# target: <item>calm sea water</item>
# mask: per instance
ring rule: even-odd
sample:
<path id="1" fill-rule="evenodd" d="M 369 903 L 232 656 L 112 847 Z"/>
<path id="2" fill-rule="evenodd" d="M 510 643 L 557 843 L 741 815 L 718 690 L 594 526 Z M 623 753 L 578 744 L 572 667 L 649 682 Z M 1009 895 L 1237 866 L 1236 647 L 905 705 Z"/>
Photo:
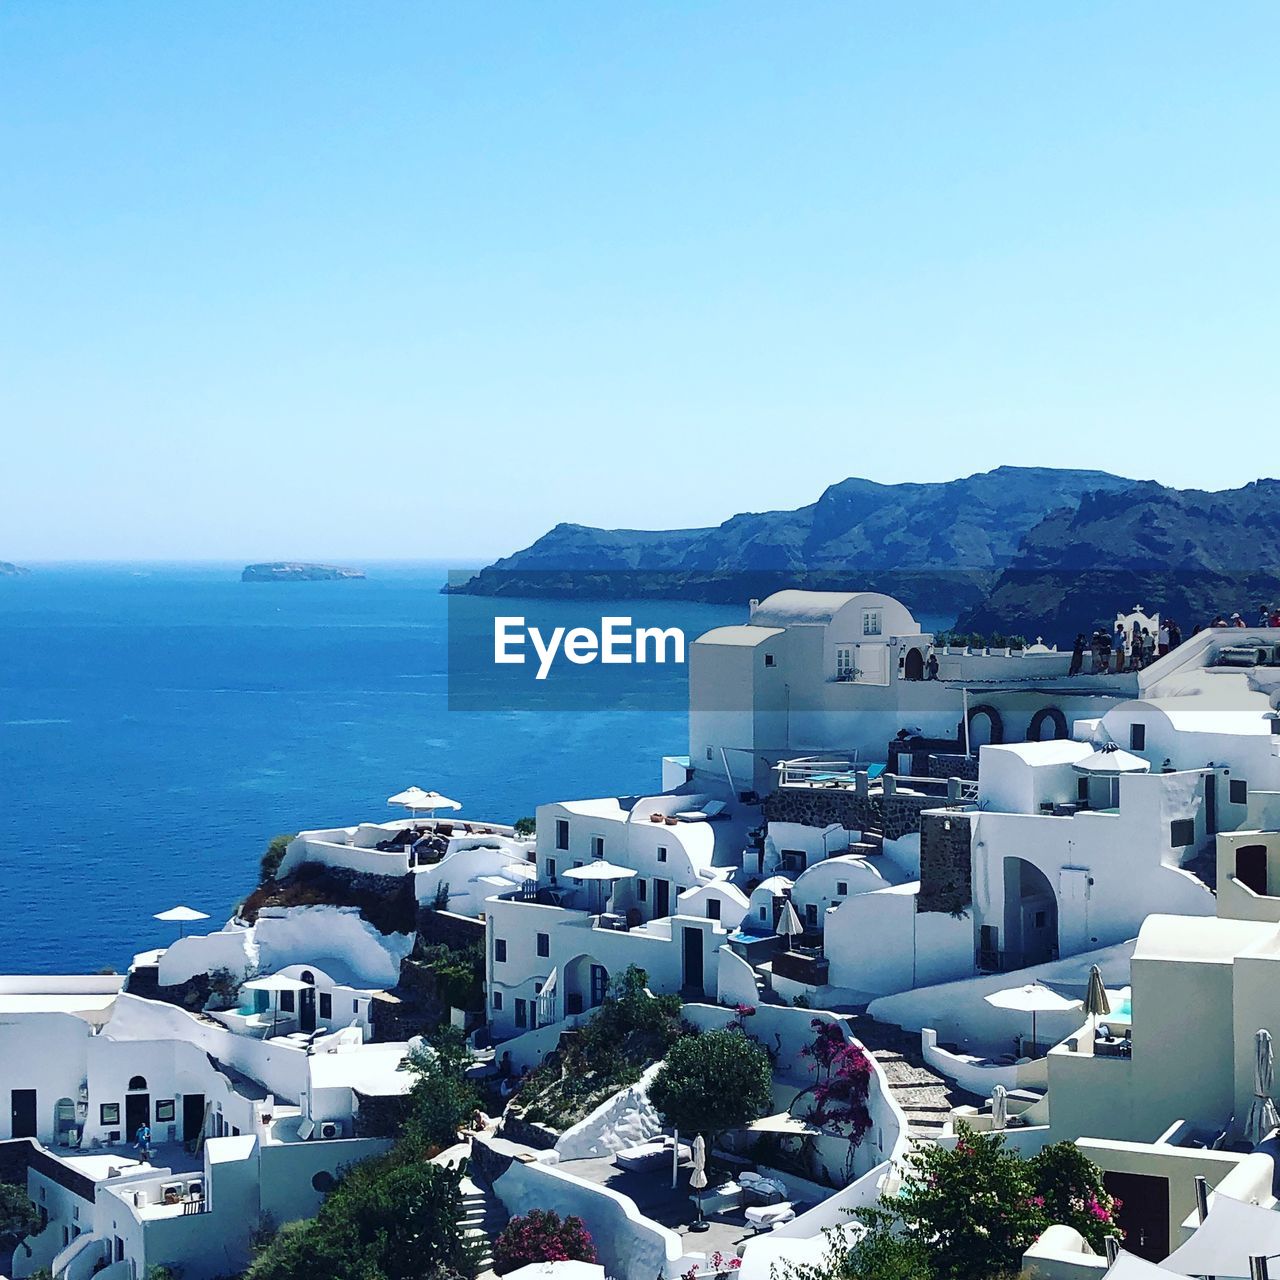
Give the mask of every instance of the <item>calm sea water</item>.
<path id="1" fill-rule="evenodd" d="M 647 672 L 644 696 L 600 697 L 600 710 L 449 711 L 447 694 L 448 598 L 438 594 L 450 565 L 370 565 L 364 582 L 240 584 L 240 564 L 45 566 L 0 585 L 0 972 L 68 972 L 125 966 L 133 953 L 173 938 L 151 915 L 180 901 L 209 912 L 219 924 L 255 881 L 258 856 L 272 833 L 392 817 L 385 797 L 414 782 L 463 801 L 462 817 L 513 820 L 549 800 L 659 789 L 661 754 L 687 750 L 683 667 Z M 683 626 L 691 637 L 712 626 L 743 619 L 744 610 L 670 603 L 659 610 L 664 625 Z M 637 617 L 656 617 L 653 604 L 634 606 Z"/>

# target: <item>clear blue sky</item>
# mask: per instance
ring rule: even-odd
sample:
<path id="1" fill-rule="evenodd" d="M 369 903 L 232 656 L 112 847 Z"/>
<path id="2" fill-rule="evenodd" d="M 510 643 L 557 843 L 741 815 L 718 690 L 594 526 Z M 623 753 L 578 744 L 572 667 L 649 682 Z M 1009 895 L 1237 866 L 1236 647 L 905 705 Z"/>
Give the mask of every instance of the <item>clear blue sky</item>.
<path id="1" fill-rule="evenodd" d="M 556 520 L 647 527 L 717 522 L 736 511 L 801 504 L 850 473 L 887 481 L 946 478 L 1003 463 L 1092 466 L 1187 486 L 1234 487 L 1271 466 L 1280 399 L 1280 76 L 1280 4 L 778 3 L 174 3 L 8 0 L 0 10 L 0 409 L 4 443 L 0 558 L 484 556 L 525 544 Z"/>

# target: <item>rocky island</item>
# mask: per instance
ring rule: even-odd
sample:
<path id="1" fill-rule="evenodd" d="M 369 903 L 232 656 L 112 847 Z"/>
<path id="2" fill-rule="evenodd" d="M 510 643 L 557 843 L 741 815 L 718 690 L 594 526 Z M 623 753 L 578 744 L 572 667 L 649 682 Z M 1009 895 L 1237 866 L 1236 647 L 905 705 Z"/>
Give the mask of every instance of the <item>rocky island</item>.
<path id="1" fill-rule="evenodd" d="M 245 582 L 284 582 L 364 579 L 366 575 L 363 570 L 347 567 L 297 562 L 267 562 L 245 566 L 240 579 Z"/>
<path id="2" fill-rule="evenodd" d="M 29 572 L 27 569 L 11 562 L 0 561 L 0 577 L 11 577 L 24 575 Z"/>

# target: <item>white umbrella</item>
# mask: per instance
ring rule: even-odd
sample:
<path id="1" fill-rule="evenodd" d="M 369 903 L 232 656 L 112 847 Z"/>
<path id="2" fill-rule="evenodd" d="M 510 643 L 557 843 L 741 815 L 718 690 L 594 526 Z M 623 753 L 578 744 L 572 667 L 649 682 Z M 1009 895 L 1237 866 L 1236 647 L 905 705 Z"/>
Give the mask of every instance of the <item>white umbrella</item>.
<path id="1" fill-rule="evenodd" d="M 1150 771 L 1151 766 L 1149 761 L 1123 750 L 1115 742 L 1109 742 L 1096 752 L 1073 763 L 1072 768 L 1081 773 L 1101 775 L 1113 775 L 1129 773 L 1144 773 Z"/>
<path id="2" fill-rule="evenodd" d="M 1032 1013 L 1032 1037 L 1033 1045 L 1037 1042 L 1036 1029 L 1036 1015 L 1040 1012 L 1060 1012 L 1078 1008 L 1083 1004 L 1079 999 L 1068 998 L 1037 982 L 1018 987 L 1000 990 L 984 997 L 986 1003 L 998 1008 Z"/>
<path id="3" fill-rule="evenodd" d="M 561 873 L 565 878 L 583 882 L 616 880 L 633 877 L 638 874 L 636 870 L 620 866 L 605 861 L 597 860 L 584 866 L 567 869 Z"/>
<path id="4" fill-rule="evenodd" d="M 273 1010 L 272 1030 L 274 1035 L 279 1019 L 279 992 L 297 992 L 301 990 L 308 989 L 310 985 L 298 979 L 276 974 L 251 980 L 242 984 L 242 989 L 271 992 L 276 993 L 276 999 L 272 1002 Z"/>
<path id="5" fill-rule="evenodd" d="M 790 947 L 792 938 L 803 933 L 803 926 L 796 911 L 790 900 L 787 898 L 780 913 L 775 933 L 785 939 Z"/>
<path id="6" fill-rule="evenodd" d="M 416 786 L 412 786 L 390 797 L 386 803 L 409 809 L 415 815 L 418 810 L 424 810 L 433 813 L 439 809 L 459 810 L 462 806 L 460 803 L 447 797 L 436 791 L 426 791 Z"/>
<path id="7" fill-rule="evenodd" d="M 1271 1035 L 1264 1029 L 1259 1029 L 1255 1037 L 1254 1089 L 1255 1096 L 1250 1106 L 1245 1129 L 1245 1137 L 1254 1144 L 1261 1143 L 1270 1131 L 1280 1125 L 1280 1116 L 1271 1097 L 1274 1068 L 1274 1055 Z"/>
<path id="8" fill-rule="evenodd" d="M 186 906 L 180 905 L 165 911 L 155 914 L 153 918 L 166 922 L 178 922 L 180 926 L 180 937 L 184 936 L 186 923 L 210 919 L 208 914 Z"/>
<path id="9" fill-rule="evenodd" d="M 706 1149 L 704 1137 L 700 1134 L 695 1138 L 692 1154 L 693 1166 L 690 1178 L 690 1186 L 698 1193 L 697 1198 L 698 1217 L 695 1223 L 691 1224 L 690 1229 L 700 1231 L 708 1229 L 708 1225 L 703 1218 L 701 1191 L 707 1186 L 708 1180 L 706 1172 Z"/>
<path id="10" fill-rule="evenodd" d="M 514 1271 L 507 1273 L 505 1280 L 605 1280 L 604 1266 L 597 1264 L 591 1264 L 575 1260 L 559 1260 L 528 1264 Z"/>
<path id="11" fill-rule="evenodd" d="M 996 1084 L 993 1089 L 991 1100 L 992 1130 L 1004 1130 L 1008 1121 L 1007 1088 L 1001 1084 Z"/>

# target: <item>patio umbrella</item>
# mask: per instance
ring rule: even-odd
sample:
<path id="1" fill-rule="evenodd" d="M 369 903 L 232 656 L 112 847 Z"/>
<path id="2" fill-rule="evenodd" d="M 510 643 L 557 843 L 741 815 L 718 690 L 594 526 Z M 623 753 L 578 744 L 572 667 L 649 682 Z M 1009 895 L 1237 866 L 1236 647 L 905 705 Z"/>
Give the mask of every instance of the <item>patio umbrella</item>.
<path id="1" fill-rule="evenodd" d="M 1008 1121 L 1007 1088 L 1001 1084 L 996 1084 L 993 1089 L 991 1097 L 992 1130 L 1004 1130 Z"/>
<path id="2" fill-rule="evenodd" d="M 561 873 L 566 879 L 600 886 L 593 894 L 602 912 L 606 895 L 605 884 L 611 882 L 636 876 L 636 870 L 620 866 L 601 860 L 596 860 L 584 866 L 571 868 Z"/>
<path id="3" fill-rule="evenodd" d="M 1110 1003 L 1103 982 L 1100 967 L 1095 964 L 1091 966 L 1087 989 L 1083 1005 L 1083 1012 L 1094 1020 L 1095 1027 L 1097 1018 L 1111 1013 Z"/>
<path id="4" fill-rule="evenodd" d="M 1150 771 L 1151 766 L 1149 761 L 1123 750 L 1115 742 L 1108 742 L 1097 751 L 1073 763 L 1072 768 L 1081 773 L 1099 775 L 1114 775 L 1130 773 L 1145 773 Z"/>
<path id="5" fill-rule="evenodd" d="M 180 926 L 180 937 L 184 936 L 186 923 L 210 919 L 208 914 L 183 905 L 179 905 L 165 911 L 155 914 L 153 918 L 167 922 L 178 922 Z"/>
<path id="6" fill-rule="evenodd" d="M 690 1230 L 704 1231 L 710 1226 L 703 1219 L 701 1191 L 707 1186 L 708 1180 L 706 1172 L 706 1149 L 704 1137 L 699 1134 L 695 1139 L 692 1152 L 693 1166 L 690 1178 L 690 1186 L 698 1193 L 697 1198 L 698 1217 L 695 1223 L 691 1224 Z"/>
<path id="7" fill-rule="evenodd" d="M 459 810 L 463 805 L 435 791 L 426 791 L 416 786 L 412 786 L 390 797 L 386 803 L 406 808 L 415 816 L 418 810 L 424 810 L 433 814 L 438 809 Z"/>
<path id="8" fill-rule="evenodd" d="M 529 1264 L 507 1274 L 506 1280 L 605 1280 L 604 1266 L 597 1264 L 591 1264 L 575 1260 L 556 1260 Z"/>
<path id="9" fill-rule="evenodd" d="M 1280 1117 L 1271 1096 L 1274 1068 L 1274 1055 L 1271 1035 L 1264 1029 L 1259 1029 L 1255 1037 L 1254 1089 L 1255 1095 L 1250 1107 L 1245 1129 L 1245 1137 L 1255 1145 L 1263 1141 L 1269 1132 L 1280 1124 Z"/>
<path id="10" fill-rule="evenodd" d="M 803 933 L 803 927 L 798 915 L 791 901 L 787 899 L 779 916 L 775 933 L 785 939 L 789 949 L 794 937 Z"/>
<path id="11" fill-rule="evenodd" d="M 1039 1012 L 1059 1012 L 1079 1008 L 1082 1003 L 1079 999 L 1064 997 L 1043 984 L 1036 982 L 1019 987 L 1000 990 L 984 997 L 986 1003 L 998 1008 L 1031 1013 L 1032 1019 L 1032 1035 L 1033 1047 L 1037 1042 L 1036 1017 Z"/>
<path id="12" fill-rule="evenodd" d="M 274 974 L 251 980 L 242 984 L 242 990 L 274 992 L 272 1030 L 274 1035 L 279 1019 L 279 992 L 296 992 L 307 989 L 311 985 L 297 979 L 278 974 Z"/>

